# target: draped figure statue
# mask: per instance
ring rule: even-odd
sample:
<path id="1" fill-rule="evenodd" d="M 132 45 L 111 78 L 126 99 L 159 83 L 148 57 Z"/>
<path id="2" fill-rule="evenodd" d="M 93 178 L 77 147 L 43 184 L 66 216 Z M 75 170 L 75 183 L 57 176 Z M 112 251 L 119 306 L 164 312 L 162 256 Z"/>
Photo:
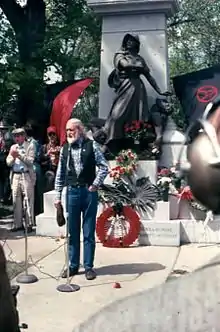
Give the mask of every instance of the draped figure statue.
<path id="1" fill-rule="evenodd" d="M 162 92 L 150 72 L 150 70 L 145 61 L 139 54 L 140 46 L 139 37 L 130 34 L 126 34 L 123 39 L 121 48 L 117 53 L 116 51 L 113 61 L 114 65 L 114 69 L 110 74 L 108 80 L 109 86 L 115 90 L 116 96 L 113 102 L 110 112 L 103 128 L 96 133 L 94 139 L 98 139 L 102 136 L 102 142 L 106 147 L 111 141 L 121 139 L 124 137 L 124 128 L 125 124 L 128 124 L 135 120 L 145 120 L 149 115 L 148 98 L 145 86 L 140 76 L 143 75 L 159 95 L 164 96 L 169 96 L 171 92 Z M 105 138 L 103 141 L 103 133 Z"/>

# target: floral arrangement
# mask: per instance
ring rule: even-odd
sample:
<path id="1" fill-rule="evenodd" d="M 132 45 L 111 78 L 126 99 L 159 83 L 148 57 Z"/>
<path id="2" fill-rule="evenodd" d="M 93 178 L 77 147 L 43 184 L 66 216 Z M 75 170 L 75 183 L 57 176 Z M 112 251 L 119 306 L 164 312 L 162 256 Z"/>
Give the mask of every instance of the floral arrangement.
<path id="1" fill-rule="evenodd" d="M 195 199 L 192 193 L 191 189 L 187 184 L 186 186 L 182 186 L 179 191 L 178 196 L 181 199 L 187 200 L 192 207 L 198 210 L 205 211 L 207 211 L 207 209 L 200 203 Z"/>
<path id="2" fill-rule="evenodd" d="M 130 149 L 126 150 L 122 150 L 115 159 L 117 166 L 111 169 L 109 174 L 112 179 L 113 177 L 113 185 L 103 185 L 99 193 L 99 201 L 106 206 L 110 206 L 119 204 L 128 205 L 135 209 L 139 211 L 146 211 L 155 209 L 156 203 L 159 197 L 159 192 L 157 186 L 151 183 L 150 179 L 147 177 L 137 178 L 133 176 L 138 166 L 138 159 L 137 154 Z"/>
<path id="3" fill-rule="evenodd" d="M 150 133 L 152 133 L 153 129 L 152 125 L 150 123 L 142 121 L 131 121 L 133 122 L 129 125 L 130 124 L 126 124 L 124 129 L 125 131 L 125 137 L 130 138 L 131 138 L 135 141 L 139 141 L 146 138 L 149 134 Z"/>
<path id="4" fill-rule="evenodd" d="M 178 190 L 181 186 L 181 179 L 179 179 L 178 174 L 175 167 L 173 167 L 169 169 L 167 168 L 163 168 L 159 170 L 158 175 L 157 185 L 161 192 L 167 191 L 167 196 L 168 194 L 172 194 L 174 195 L 178 194 Z"/>
<path id="5" fill-rule="evenodd" d="M 194 200 L 194 198 L 191 191 L 190 187 L 188 185 L 184 187 L 181 187 L 178 193 L 178 195 L 180 199 L 184 199 L 190 201 Z"/>
<path id="6" fill-rule="evenodd" d="M 122 150 L 115 159 L 116 161 L 117 166 L 115 167 L 110 170 L 110 177 L 114 179 L 115 181 L 119 181 L 122 176 L 131 176 L 137 168 L 138 164 L 138 159 L 137 154 L 130 149 L 128 150 Z"/>
<path id="7" fill-rule="evenodd" d="M 162 198 L 166 201 L 168 200 L 169 194 L 172 195 L 179 197 L 180 200 L 187 200 L 191 206 L 195 208 L 196 209 L 204 211 L 206 210 L 194 197 L 190 188 L 184 179 L 180 178 L 178 172 L 177 172 L 175 167 L 171 167 L 170 169 L 166 168 L 160 169 L 158 173 L 158 178 L 157 185 L 161 193 Z"/>

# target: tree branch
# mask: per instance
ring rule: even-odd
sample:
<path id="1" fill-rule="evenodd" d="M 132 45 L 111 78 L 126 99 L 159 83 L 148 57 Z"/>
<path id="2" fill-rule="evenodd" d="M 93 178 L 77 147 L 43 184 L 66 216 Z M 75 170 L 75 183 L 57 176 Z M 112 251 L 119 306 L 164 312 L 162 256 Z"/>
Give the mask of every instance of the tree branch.
<path id="1" fill-rule="evenodd" d="M 19 26 L 25 24 L 24 17 L 24 9 L 14 0 L 0 0 L 0 6 L 2 10 L 6 16 L 8 20 L 11 24 L 14 30 L 17 31 L 19 30 Z"/>
<path id="2" fill-rule="evenodd" d="M 187 19 L 183 20 L 178 20 L 171 23 L 167 25 L 168 28 L 179 25 L 187 23 L 195 22 L 197 20 L 195 19 Z"/>

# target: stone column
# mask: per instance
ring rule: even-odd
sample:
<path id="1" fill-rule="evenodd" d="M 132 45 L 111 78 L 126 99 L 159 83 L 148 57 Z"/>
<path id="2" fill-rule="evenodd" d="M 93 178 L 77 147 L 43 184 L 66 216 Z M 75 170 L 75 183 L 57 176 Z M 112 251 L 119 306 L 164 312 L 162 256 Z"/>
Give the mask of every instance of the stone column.
<path id="1" fill-rule="evenodd" d="M 143 56 L 149 67 L 161 90 L 167 90 L 169 82 L 168 67 L 167 23 L 167 18 L 174 14 L 178 9 L 178 0 L 91 0 L 87 0 L 88 6 L 94 10 L 97 14 L 101 15 L 102 19 L 101 65 L 100 80 L 99 117 L 106 118 L 110 110 L 114 96 L 114 92 L 108 87 L 107 80 L 108 76 L 113 68 L 113 57 L 115 52 L 120 48 L 123 37 L 127 33 L 138 34 L 140 38 L 141 44 L 140 54 Z M 157 94 L 144 78 L 148 94 L 149 106 L 152 105 Z"/>

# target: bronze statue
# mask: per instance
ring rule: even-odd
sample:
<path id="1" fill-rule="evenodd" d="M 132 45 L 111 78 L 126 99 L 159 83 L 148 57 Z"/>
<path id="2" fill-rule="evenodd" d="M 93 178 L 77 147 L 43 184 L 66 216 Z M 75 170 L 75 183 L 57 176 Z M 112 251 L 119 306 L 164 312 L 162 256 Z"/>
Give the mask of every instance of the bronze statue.
<path id="1" fill-rule="evenodd" d="M 160 149 L 162 141 L 164 131 L 166 127 L 168 116 L 171 115 L 170 104 L 167 99 L 163 99 L 157 98 L 155 103 L 151 108 L 148 119 L 146 119 L 154 128 L 156 135 L 156 139 L 153 145 L 153 147 L 152 152 L 158 154 L 160 153 Z"/>
<path id="2" fill-rule="evenodd" d="M 208 104 L 202 118 L 198 121 L 200 125 L 200 130 L 196 138 L 188 145 L 187 154 L 188 162 L 182 165 L 179 163 L 181 169 L 185 172 L 194 197 L 208 209 L 216 214 L 220 214 L 220 95 L 214 101 Z M 189 132 L 194 129 L 195 124 L 192 124 L 189 128 L 186 137 L 186 142 Z M 182 154 L 180 152 L 179 162 Z"/>
<path id="3" fill-rule="evenodd" d="M 109 86 L 114 89 L 117 95 L 114 101 L 103 130 L 106 136 L 105 145 L 107 145 L 111 141 L 120 139 L 124 137 L 124 125 L 131 122 L 134 120 L 144 120 L 149 111 L 147 94 L 144 83 L 140 77 L 142 75 L 144 76 L 159 95 L 166 96 L 170 95 L 169 91 L 162 93 L 155 80 L 151 75 L 150 70 L 145 61 L 139 54 L 140 44 L 139 37 L 130 34 L 126 34 L 123 39 L 121 48 L 115 55 L 113 60 L 115 69 L 113 70 L 109 76 L 108 81 Z"/>

